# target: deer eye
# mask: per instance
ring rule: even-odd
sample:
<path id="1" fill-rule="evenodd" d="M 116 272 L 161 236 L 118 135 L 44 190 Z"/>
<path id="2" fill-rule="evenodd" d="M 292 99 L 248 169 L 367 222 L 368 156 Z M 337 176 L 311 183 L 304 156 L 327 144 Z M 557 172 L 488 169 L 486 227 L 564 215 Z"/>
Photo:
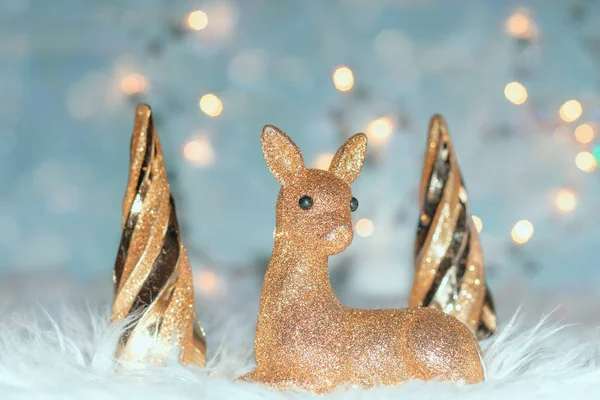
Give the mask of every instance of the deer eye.
<path id="1" fill-rule="evenodd" d="M 311 208 L 313 204 L 313 199 L 309 196 L 304 196 L 299 199 L 299 205 L 303 210 L 307 210 Z"/>
<path id="2" fill-rule="evenodd" d="M 350 202 L 350 208 L 352 212 L 356 211 L 359 205 L 358 200 L 354 197 L 353 196 Z"/>

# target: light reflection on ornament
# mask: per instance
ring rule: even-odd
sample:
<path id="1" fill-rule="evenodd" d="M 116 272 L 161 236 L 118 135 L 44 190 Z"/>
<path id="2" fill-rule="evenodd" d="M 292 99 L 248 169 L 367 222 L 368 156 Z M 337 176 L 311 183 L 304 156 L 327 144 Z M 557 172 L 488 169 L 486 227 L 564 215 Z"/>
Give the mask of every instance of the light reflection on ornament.
<path id="1" fill-rule="evenodd" d="M 207 166 L 212 164 L 214 160 L 214 151 L 210 142 L 207 138 L 199 138 L 190 141 L 186 143 L 183 150 L 185 158 L 192 164 L 198 166 Z"/>
<path id="2" fill-rule="evenodd" d="M 482 231 L 483 225 L 481 218 L 475 215 L 472 215 L 472 219 L 478 233 L 479 233 Z"/>
<path id="3" fill-rule="evenodd" d="M 316 156 L 314 163 L 315 168 L 324 170 L 328 170 L 334 155 L 331 153 L 321 153 Z"/>
<path id="4" fill-rule="evenodd" d="M 511 236 L 514 242 L 521 244 L 525 243 L 530 240 L 534 232 L 534 226 L 530 221 L 525 219 L 526 220 L 521 220 L 517 221 L 511 231 Z"/>
<path id="5" fill-rule="evenodd" d="M 590 172 L 594 171 L 597 165 L 597 161 L 593 154 L 588 152 L 584 151 L 578 153 L 575 158 L 575 163 L 577 167 L 581 170 L 585 172 Z"/>
<path id="6" fill-rule="evenodd" d="M 576 140 L 580 143 L 585 144 L 589 143 L 593 140 L 594 136 L 594 131 L 593 127 L 589 124 L 581 124 L 576 128 L 574 133 Z"/>
<path id="7" fill-rule="evenodd" d="M 528 94 L 526 89 L 521 83 L 514 81 L 516 82 L 511 82 L 506 85 L 504 91 L 505 97 L 512 103 L 518 105 L 523 104 L 527 100 Z"/>
<path id="8" fill-rule="evenodd" d="M 127 75 L 122 79 L 120 83 L 120 87 L 123 92 L 128 95 L 133 95 L 149 91 L 150 85 L 146 78 L 142 74 L 138 73 L 132 73 Z"/>
<path id="9" fill-rule="evenodd" d="M 354 82 L 354 78 L 353 73 L 351 69 L 345 66 L 340 67 L 336 68 L 333 74 L 333 81 L 336 88 L 341 91 L 348 91 L 353 88 Z"/>
<path id="10" fill-rule="evenodd" d="M 363 218 L 358 220 L 355 226 L 356 232 L 359 235 L 363 237 L 367 237 L 371 236 L 374 230 L 374 225 L 372 221 L 366 218 Z"/>
<path id="11" fill-rule="evenodd" d="M 388 138 L 392 131 L 392 124 L 389 118 L 383 117 L 370 122 L 367 128 L 367 135 L 370 141 L 374 142 L 375 144 L 383 142 Z"/>
<path id="12" fill-rule="evenodd" d="M 212 117 L 216 117 L 216 116 L 220 115 L 223 109 L 223 105 L 220 99 L 215 95 L 210 93 L 202 96 L 199 102 L 199 106 L 201 110 L 206 114 Z"/>
<path id="13" fill-rule="evenodd" d="M 581 115 L 583 110 L 580 102 L 576 100 L 568 100 L 560 106 L 559 112 L 560 118 L 566 122 L 572 122 L 578 119 Z"/>
<path id="14" fill-rule="evenodd" d="M 188 14 L 186 18 L 186 24 L 188 28 L 194 30 L 198 31 L 202 30 L 206 28 L 208 24 L 208 17 L 206 13 L 200 10 L 196 10 Z"/>
<path id="15" fill-rule="evenodd" d="M 576 197 L 572 190 L 568 189 L 560 189 L 555 193 L 554 203 L 557 209 L 562 212 L 570 212 L 574 210 L 576 206 L 577 202 Z"/>

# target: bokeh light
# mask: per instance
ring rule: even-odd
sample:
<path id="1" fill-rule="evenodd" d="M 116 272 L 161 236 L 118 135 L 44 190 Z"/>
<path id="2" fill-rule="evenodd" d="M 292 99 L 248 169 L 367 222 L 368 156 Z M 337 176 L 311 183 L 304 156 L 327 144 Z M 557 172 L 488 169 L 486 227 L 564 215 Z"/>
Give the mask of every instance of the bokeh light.
<path id="1" fill-rule="evenodd" d="M 363 237 L 367 237 L 371 236 L 374 230 L 374 225 L 372 221 L 366 218 L 363 218 L 358 220 L 355 226 L 356 233 L 361 236 Z"/>
<path id="2" fill-rule="evenodd" d="M 214 156 L 214 151 L 210 142 L 207 138 L 200 138 L 191 140 L 185 144 L 183 149 L 184 157 L 193 165 L 202 167 L 210 165 L 214 162 L 215 154 Z"/>
<path id="3" fill-rule="evenodd" d="M 348 91 L 353 88 L 354 82 L 354 78 L 353 73 L 351 69 L 345 66 L 340 67 L 336 68 L 333 74 L 333 81 L 336 88 L 341 91 Z"/>
<path id="4" fill-rule="evenodd" d="M 132 73 L 127 75 L 122 79 L 120 83 L 120 87 L 123 92 L 128 95 L 133 95 L 146 92 L 149 90 L 149 83 L 143 75 L 139 73 Z"/>
<path id="5" fill-rule="evenodd" d="M 600 160 L 600 145 L 596 145 L 592 150 L 592 152 L 591 152 L 595 159 L 596 163 L 596 166 Z"/>
<path id="6" fill-rule="evenodd" d="M 572 122 L 578 119 L 581 115 L 583 110 L 581 104 L 576 100 L 569 100 L 564 103 L 560 106 L 559 112 L 560 118 L 566 122 Z"/>
<path id="7" fill-rule="evenodd" d="M 556 192 L 554 199 L 554 204 L 559 211 L 564 212 L 569 212 L 575 209 L 577 202 L 576 196 L 572 190 L 568 189 L 561 189 Z"/>
<path id="8" fill-rule="evenodd" d="M 195 289 L 207 295 L 211 295 L 216 293 L 219 288 L 219 284 L 217 276 L 213 271 L 206 270 L 202 270 L 194 273 L 194 285 Z"/>
<path id="9" fill-rule="evenodd" d="M 576 140 L 580 143 L 585 144 L 589 143 L 593 140 L 594 136 L 594 131 L 593 127 L 589 124 L 581 124 L 575 129 L 574 133 Z"/>
<path id="10" fill-rule="evenodd" d="M 526 88 L 520 83 L 515 81 L 509 83 L 505 86 L 504 93 L 506 98 L 512 103 L 518 105 L 523 104 L 527 100 L 528 94 Z"/>
<path id="11" fill-rule="evenodd" d="M 200 10 L 196 10 L 188 14 L 186 18 L 186 24 L 188 28 L 194 30 L 198 31 L 202 30 L 206 28 L 208 24 L 208 17 L 206 13 Z"/>
<path id="12" fill-rule="evenodd" d="M 388 138 L 392 131 L 392 124 L 389 118 L 383 117 L 372 121 L 368 124 L 367 131 L 367 137 L 375 143 L 380 143 L 384 141 Z"/>
<path id="13" fill-rule="evenodd" d="M 206 114 L 212 117 L 216 117 L 216 116 L 220 115 L 223 109 L 223 105 L 220 99 L 215 95 L 211 93 L 202 96 L 199 102 L 200 109 Z"/>
<path id="14" fill-rule="evenodd" d="M 481 218 L 475 215 L 473 215 L 472 218 L 474 224 L 478 233 L 479 233 L 482 231 L 483 225 Z"/>
<path id="15" fill-rule="evenodd" d="M 315 168 L 324 170 L 328 170 L 332 159 L 333 159 L 334 154 L 332 153 L 321 153 L 316 156 L 314 163 Z"/>
<path id="16" fill-rule="evenodd" d="M 527 243 L 533 235 L 534 231 L 534 227 L 532 223 L 527 219 L 517 221 L 511 231 L 511 236 L 514 242 L 520 244 Z"/>
<path id="17" fill-rule="evenodd" d="M 537 28 L 535 24 L 531 19 L 529 15 L 523 10 L 517 10 L 506 19 L 505 24 L 505 32 L 510 36 L 520 39 L 531 39 L 535 36 L 537 32 Z"/>
<path id="18" fill-rule="evenodd" d="M 228 1 L 210 1 L 208 2 L 202 2 L 203 6 L 203 11 L 208 15 L 210 20 L 207 26 L 203 32 L 203 38 L 207 44 L 217 41 L 217 42 L 226 38 L 233 34 L 240 17 L 240 10 L 236 2 Z"/>
<path id="19" fill-rule="evenodd" d="M 575 163 L 577 167 L 581 170 L 585 172 L 590 172 L 594 171 L 597 165 L 597 161 L 593 154 L 585 151 L 578 153 L 575 158 Z"/>

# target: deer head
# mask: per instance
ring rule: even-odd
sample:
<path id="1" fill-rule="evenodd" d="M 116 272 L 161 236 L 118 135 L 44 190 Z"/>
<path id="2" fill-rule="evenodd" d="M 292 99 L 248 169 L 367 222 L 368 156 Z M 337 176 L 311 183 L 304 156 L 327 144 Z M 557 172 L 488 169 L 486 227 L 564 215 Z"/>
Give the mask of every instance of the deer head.
<path id="1" fill-rule="evenodd" d="M 306 168 L 300 150 L 290 137 L 276 127 L 268 125 L 263 128 L 261 141 L 264 157 L 269 170 L 282 185 L 276 204 L 276 236 L 285 236 L 290 243 L 318 248 L 326 255 L 332 255 L 341 252 L 352 242 L 353 236 L 351 214 L 358 206 L 358 201 L 352 197 L 350 185 L 359 175 L 364 163 L 367 145 L 367 137 L 363 134 L 357 134 L 348 139 L 338 150 L 332 160 L 328 171 Z"/>

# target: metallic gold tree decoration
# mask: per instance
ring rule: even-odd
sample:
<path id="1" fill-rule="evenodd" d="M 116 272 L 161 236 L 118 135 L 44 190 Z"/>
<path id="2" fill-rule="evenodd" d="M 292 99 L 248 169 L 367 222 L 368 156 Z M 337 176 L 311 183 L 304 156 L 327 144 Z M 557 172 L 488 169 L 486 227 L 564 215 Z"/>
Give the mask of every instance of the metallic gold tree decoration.
<path id="1" fill-rule="evenodd" d="M 112 315 L 113 322 L 128 318 L 133 319 L 122 335 L 116 355 L 125 360 L 147 361 L 163 365 L 175 353 L 179 351 L 181 363 L 204 366 L 206 357 L 205 337 L 194 308 L 194 296 L 191 270 L 184 246 L 181 241 L 175 206 L 170 191 L 160 143 L 153 122 L 151 109 L 142 103 L 137 108 L 132 140 L 129 179 L 123 204 L 122 236 L 114 270 L 115 294 Z"/>
<path id="2" fill-rule="evenodd" d="M 496 331 L 496 317 L 490 292 L 485 283 L 483 254 L 477 231 L 469 212 L 467 193 L 444 118 L 436 114 L 431 120 L 419 195 L 420 215 L 415 245 L 414 258 L 416 273 L 409 301 L 409 307 L 424 306 L 439 309 L 455 317 L 464 323 L 481 339 L 488 337 Z"/>

